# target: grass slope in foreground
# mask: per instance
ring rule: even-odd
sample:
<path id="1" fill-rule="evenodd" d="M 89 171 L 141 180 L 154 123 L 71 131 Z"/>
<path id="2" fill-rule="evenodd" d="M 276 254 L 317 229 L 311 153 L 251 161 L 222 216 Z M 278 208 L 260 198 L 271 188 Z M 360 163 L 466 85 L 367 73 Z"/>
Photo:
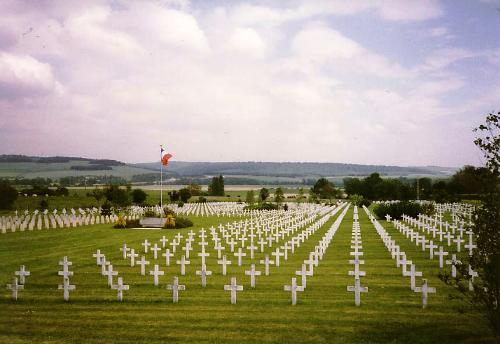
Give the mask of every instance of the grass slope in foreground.
<path id="1" fill-rule="evenodd" d="M 185 276 L 180 276 L 180 282 L 186 286 L 178 304 L 171 304 L 171 293 L 164 288 L 179 271 L 179 265 L 165 267 L 163 260 L 158 260 L 166 275 L 160 277 L 160 287 L 154 287 L 152 276 L 139 276 L 139 266 L 131 268 L 128 261 L 122 260 L 119 248 L 124 242 L 138 250 L 143 240 L 156 241 L 164 234 L 170 239 L 179 231 L 129 230 L 116 230 L 107 225 L 99 225 L 83 228 L 10 233 L 0 236 L 0 281 L 4 286 L 22 263 L 32 272 L 18 302 L 10 302 L 8 290 L 3 289 L 0 305 L 0 343 L 43 342 L 57 343 L 68 342 L 174 342 L 245 343 L 268 342 L 353 343 L 453 343 L 476 340 L 490 336 L 484 321 L 465 304 L 448 298 L 456 293 L 433 276 L 428 277 L 430 285 L 437 288 L 439 294 L 431 294 L 427 310 L 421 309 L 421 295 L 410 291 L 408 279 L 402 277 L 364 212 L 359 210 L 366 274 L 361 285 L 369 287 L 369 292 L 363 294 L 361 307 L 354 307 L 354 294 L 346 292 L 346 286 L 353 284 L 353 277 L 347 276 L 352 223 L 352 206 L 313 276 L 309 278 L 306 292 L 299 293 L 297 307 L 290 306 L 290 294 L 282 290 L 335 219 L 328 221 L 279 268 L 271 267 L 271 275 L 258 277 L 256 290 L 251 290 L 248 277 L 242 273 L 250 267 L 247 259 L 244 267 L 237 267 L 234 256 L 227 276 L 222 276 L 220 266 L 215 263 L 216 253 L 209 247 L 208 269 L 213 271 L 206 288 L 201 287 L 199 277 L 193 273 L 200 268 L 200 257 L 191 257 Z M 116 302 L 116 291 L 110 290 L 91 254 L 99 247 L 131 288 L 124 295 L 124 303 Z M 70 269 L 76 273 L 70 282 L 76 286 L 69 303 L 62 302 L 62 291 L 56 289 L 62 278 L 57 275 L 58 261 L 66 254 L 74 264 Z M 222 286 L 229 283 L 230 276 L 236 276 L 239 284 L 244 284 L 244 291 L 238 294 L 238 303 L 231 306 L 228 292 Z M 209 217 L 193 219 L 197 230 L 237 219 Z M 255 260 L 263 258 L 260 253 Z"/>

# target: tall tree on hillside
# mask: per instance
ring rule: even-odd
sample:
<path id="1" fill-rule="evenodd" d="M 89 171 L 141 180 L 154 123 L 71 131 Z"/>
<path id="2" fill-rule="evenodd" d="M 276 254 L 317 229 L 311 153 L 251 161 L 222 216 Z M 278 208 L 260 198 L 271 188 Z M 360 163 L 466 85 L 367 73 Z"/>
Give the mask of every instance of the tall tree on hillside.
<path id="1" fill-rule="evenodd" d="M 247 190 L 246 197 L 246 203 L 248 203 L 250 205 L 254 204 L 255 200 L 254 190 L 253 192 L 253 190 L 249 190 L 248 192 Z"/>
<path id="2" fill-rule="evenodd" d="M 222 175 L 217 176 L 219 177 L 213 177 L 208 187 L 209 194 L 215 196 L 223 196 L 225 195 L 224 186 L 224 179 Z"/>
<path id="3" fill-rule="evenodd" d="M 274 197 L 275 195 L 274 199 L 277 204 L 281 204 L 284 200 L 284 193 L 282 188 L 280 187 L 279 187 L 275 190 Z"/>
<path id="4" fill-rule="evenodd" d="M 500 111 L 496 114 L 488 114 L 485 122 L 473 131 L 482 134 L 474 142 L 481 150 L 486 160 L 486 167 L 494 178 L 488 189 L 482 192 L 480 205 L 477 206 L 473 216 L 473 223 L 470 228 L 475 235 L 477 248 L 473 250 L 472 257 L 467 254 L 461 257 L 462 264 L 456 266 L 459 272 L 456 279 L 446 274 L 439 276 L 449 284 L 455 284 L 462 293 L 467 296 L 473 304 L 483 310 L 495 335 L 500 338 L 500 212 L 500 187 L 499 178 L 500 156 Z M 472 281 L 471 270 L 477 272 L 477 277 Z M 465 285 L 472 283 L 472 291 Z"/>
<path id="5" fill-rule="evenodd" d="M 338 193 L 338 192 L 332 183 L 325 178 L 321 178 L 316 181 L 316 182 L 311 190 L 315 194 L 316 194 L 318 198 L 326 199 L 330 199 L 336 197 Z"/>
<path id="6" fill-rule="evenodd" d="M 269 196 L 269 190 L 266 188 L 262 188 L 259 193 L 259 197 L 260 201 L 264 202 Z"/>

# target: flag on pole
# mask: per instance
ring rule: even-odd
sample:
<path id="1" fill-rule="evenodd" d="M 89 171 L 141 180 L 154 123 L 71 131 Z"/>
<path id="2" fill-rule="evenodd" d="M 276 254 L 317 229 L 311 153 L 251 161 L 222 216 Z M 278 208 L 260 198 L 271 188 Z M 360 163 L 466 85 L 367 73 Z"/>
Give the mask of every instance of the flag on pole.
<path id="1" fill-rule="evenodd" d="M 167 166 L 169 161 L 169 160 L 172 156 L 171 154 L 166 152 L 163 148 L 162 146 L 161 149 L 161 162 L 163 166 Z"/>

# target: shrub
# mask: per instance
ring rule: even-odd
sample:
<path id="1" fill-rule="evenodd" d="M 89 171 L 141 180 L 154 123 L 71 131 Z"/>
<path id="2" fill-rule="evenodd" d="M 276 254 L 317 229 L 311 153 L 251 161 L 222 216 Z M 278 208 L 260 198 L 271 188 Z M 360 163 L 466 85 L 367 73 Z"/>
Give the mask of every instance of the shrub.
<path id="1" fill-rule="evenodd" d="M 257 204 L 247 206 L 243 209 L 248 210 L 274 210 L 279 208 L 278 205 L 271 203 L 265 202 Z"/>
<path id="2" fill-rule="evenodd" d="M 184 189 L 180 189 L 178 193 L 179 193 L 179 197 L 181 201 L 185 203 L 188 202 L 189 198 L 191 198 L 191 192 L 186 188 L 182 188 Z"/>
<path id="3" fill-rule="evenodd" d="M 126 228 L 136 228 L 141 227 L 141 226 L 138 219 L 135 220 L 131 219 L 127 219 L 126 222 Z"/>
<path id="4" fill-rule="evenodd" d="M 131 194 L 132 196 L 132 202 L 135 204 L 143 204 L 147 197 L 147 194 L 141 189 L 134 189 Z"/>
<path id="5" fill-rule="evenodd" d="M 166 217 L 166 221 L 165 224 L 163 228 L 169 229 L 173 229 L 176 228 L 176 220 L 174 216 L 173 215 L 169 215 Z"/>
<path id="6" fill-rule="evenodd" d="M 180 208 L 184 206 L 184 202 L 183 201 L 179 201 L 177 204 L 178 207 Z"/>
<path id="7" fill-rule="evenodd" d="M 47 200 L 43 199 L 41 200 L 39 205 L 40 209 L 48 209 L 49 205 Z"/>
<path id="8" fill-rule="evenodd" d="M 16 200 L 18 196 L 18 193 L 16 189 L 11 186 L 6 182 L 2 181 L 0 181 L 0 209 L 4 209 L 8 210 L 12 209 L 13 205 Z"/>
<path id="9" fill-rule="evenodd" d="M 207 199 L 205 197 L 201 196 L 198 198 L 198 202 L 201 203 L 206 203 L 207 201 Z"/>
<path id="10" fill-rule="evenodd" d="M 126 219 L 122 216 L 119 216 L 115 223 L 113 227 L 116 228 L 126 228 L 127 223 Z"/>
<path id="11" fill-rule="evenodd" d="M 349 198 L 352 203 L 356 206 L 360 207 L 364 206 L 369 207 L 371 203 L 371 201 L 365 198 L 362 195 L 354 194 L 349 197 Z"/>
<path id="12" fill-rule="evenodd" d="M 175 228 L 177 229 L 191 227 L 193 226 L 193 222 L 189 219 L 184 217 L 177 217 L 175 220 Z"/>
<path id="13" fill-rule="evenodd" d="M 416 202 L 412 202 L 402 201 L 404 202 L 390 203 L 382 203 L 377 205 L 373 210 L 378 219 L 384 219 L 387 214 L 391 216 L 392 219 L 401 219 L 403 214 L 416 218 L 418 217 L 418 214 L 432 215 L 434 211 L 432 204 L 422 205 Z"/>
<path id="14" fill-rule="evenodd" d="M 105 201 L 101 207 L 101 215 L 111 215 L 112 211 L 111 210 L 111 203 L 109 201 Z"/>

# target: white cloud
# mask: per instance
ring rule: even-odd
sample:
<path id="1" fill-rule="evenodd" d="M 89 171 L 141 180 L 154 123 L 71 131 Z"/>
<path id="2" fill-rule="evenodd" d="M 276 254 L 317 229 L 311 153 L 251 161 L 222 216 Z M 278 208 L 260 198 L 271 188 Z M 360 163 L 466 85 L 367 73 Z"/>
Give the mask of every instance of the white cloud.
<path id="1" fill-rule="evenodd" d="M 14 28 L 0 48 L 9 58 L 0 57 L 0 85 L 19 95 L 0 98 L 0 114 L 5 150 L 19 151 L 26 140 L 41 151 L 21 153 L 71 154 L 108 157 L 131 161 L 142 161 L 155 159 L 154 147 L 166 143 L 179 160 L 297 160 L 372 163 L 448 163 L 467 159 L 460 157 L 461 145 L 449 148 L 439 121 L 447 122 L 445 129 L 457 122 L 452 118 L 465 100 L 453 98 L 455 92 L 471 88 L 470 80 L 458 70 L 449 71 L 448 66 L 479 54 L 470 48 L 449 47 L 429 54 L 429 46 L 413 47 L 413 42 L 397 49 L 379 44 L 368 47 L 370 37 L 360 37 L 364 31 L 357 27 L 344 27 L 335 20 L 340 16 L 377 16 L 373 36 L 381 29 L 389 33 L 404 27 L 409 32 L 424 35 L 427 40 L 432 31 L 407 22 L 437 18 L 441 10 L 437 2 L 394 3 L 385 1 L 294 1 L 274 3 L 282 7 L 271 7 L 264 3 L 223 3 L 216 9 L 199 2 L 156 1 L 108 3 L 104 0 L 74 7 L 69 5 L 28 8 L 24 12 L 18 6 L 0 19 L 0 27 Z M 432 22 L 436 38 L 449 34 L 441 24 Z M 20 38 L 18 33 L 32 26 L 37 35 Z M 498 48 L 489 50 L 490 64 L 498 60 Z M 402 154 L 407 150 L 426 152 L 416 157 Z M 3 121 L 2 114 L 15 113 L 15 120 Z M 69 145 L 60 145 L 69 132 L 73 133 Z M 64 84 L 64 93 L 58 92 L 58 81 Z M 471 103 L 467 109 L 476 108 L 482 104 Z M 428 6 L 429 12 L 423 13 L 420 6 Z"/>
<path id="2" fill-rule="evenodd" d="M 264 42 L 257 32 L 253 29 L 249 28 L 238 28 L 233 31 L 228 41 L 228 49 L 236 51 L 255 57 L 263 57 L 266 51 L 266 47 Z"/>
<path id="3" fill-rule="evenodd" d="M 318 64 L 322 64 L 329 63 L 338 68 L 346 69 L 354 73 L 359 73 L 368 74 L 384 78 L 403 77 L 412 77 L 412 72 L 396 64 L 389 61 L 384 57 L 370 51 L 351 39 L 346 37 L 339 32 L 324 25 L 315 24 L 307 27 L 300 31 L 294 38 L 292 42 L 292 49 L 296 55 L 307 63 Z"/>
<path id="4" fill-rule="evenodd" d="M 443 48 L 435 51 L 428 56 L 425 60 L 425 69 L 442 69 L 456 62 L 461 60 L 478 56 L 482 54 L 482 52 L 477 52 L 462 48 Z"/>
<path id="5" fill-rule="evenodd" d="M 53 76 L 52 70 L 50 65 L 39 61 L 28 55 L 16 55 L 0 52 L 0 97 L 7 98 L 30 97 L 44 95 L 60 90 L 60 86 Z"/>

